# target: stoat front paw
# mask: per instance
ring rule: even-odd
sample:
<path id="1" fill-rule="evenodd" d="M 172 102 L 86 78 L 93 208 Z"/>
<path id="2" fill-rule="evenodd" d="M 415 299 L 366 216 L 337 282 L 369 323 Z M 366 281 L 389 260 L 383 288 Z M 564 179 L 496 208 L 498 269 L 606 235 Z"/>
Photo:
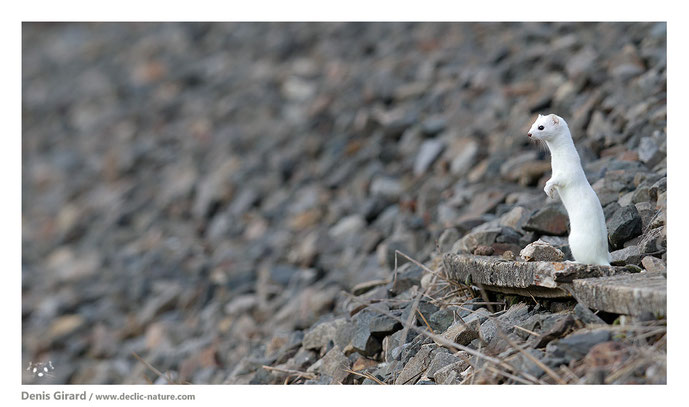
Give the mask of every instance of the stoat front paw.
<path id="1" fill-rule="evenodd" d="M 544 191 L 549 198 L 554 198 L 555 184 L 550 181 L 548 181 L 545 186 L 544 189 Z"/>

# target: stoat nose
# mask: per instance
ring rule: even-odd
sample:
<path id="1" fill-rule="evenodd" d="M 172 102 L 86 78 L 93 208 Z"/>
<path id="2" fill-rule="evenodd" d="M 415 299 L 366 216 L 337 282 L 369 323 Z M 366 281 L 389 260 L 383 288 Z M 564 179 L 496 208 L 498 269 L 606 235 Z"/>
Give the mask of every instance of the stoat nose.
<path id="1" fill-rule="evenodd" d="M 527 134 L 528 137 L 532 137 L 532 134 L 530 133 Z"/>

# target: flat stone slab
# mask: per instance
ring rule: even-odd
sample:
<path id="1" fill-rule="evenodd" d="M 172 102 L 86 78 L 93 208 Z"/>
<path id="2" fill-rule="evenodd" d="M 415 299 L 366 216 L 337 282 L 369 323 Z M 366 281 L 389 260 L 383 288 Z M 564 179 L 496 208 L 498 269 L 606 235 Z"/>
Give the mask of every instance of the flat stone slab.
<path id="1" fill-rule="evenodd" d="M 626 271 L 625 267 L 585 265 L 575 263 L 559 262 L 527 262 L 506 260 L 494 257 L 448 253 L 443 256 L 444 271 L 449 278 L 461 283 L 480 285 L 487 289 L 507 293 L 541 297 L 571 297 L 567 285 L 577 279 L 614 275 Z"/>
<path id="2" fill-rule="evenodd" d="M 667 316 L 667 279 L 660 273 L 647 273 L 625 274 L 608 277 L 579 279 L 572 281 L 572 293 L 579 303 L 593 309 L 602 310 L 607 312 L 637 316 L 645 312 L 651 312 L 657 316 Z"/>
<path id="3" fill-rule="evenodd" d="M 587 265 L 562 262 L 534 262 L 512 261 L 494 257 L 446 253 L 443 258 L 444 269 L 448 278 L 463 284 L 480 286 L 488 290 L 518 295 L 550 298 L 565 297 L 574 297 L 579 303 L 593 309 L 614 313 L 637 316 L 645 312 L 651 312 L 656 315 L 666 315 L 667 280 L 661 273 L 629 273 L 625 267 Z"/>

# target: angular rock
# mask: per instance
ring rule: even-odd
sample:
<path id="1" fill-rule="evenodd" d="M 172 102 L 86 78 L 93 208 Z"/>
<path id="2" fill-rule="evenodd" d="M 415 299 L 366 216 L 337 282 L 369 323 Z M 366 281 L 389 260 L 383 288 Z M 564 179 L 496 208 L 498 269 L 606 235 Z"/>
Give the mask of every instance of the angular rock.
<path id="1" fill-rule="evenodd" d="M 306 368 L 311 365 L 318 360 L 318 353 L 313 351 L 307 350 L 302 347 L 297 352 L 293 357 L 286 361 L 285 366 L 290 369 L 295 370 L 302 370 Z"/>
<path id="2" fill-rule="evenodd" d="M 423 345 L 420 349 L 405 365 L 396 380 L 394 384 L 414 384 L 427 369 L 431 361 L 433 347 L 437 345 Z"/>
<path id="3" fill-rule="evenodd" d="M 642 232 L 642 222 L 637 209 L 633 204 L 619 208 L 607 222 L 608 238 L 613 247 L 618 248 L 622 248 L 623 243 L 641 234 Z"/>
<path id="4" fill-rule="evenodd" d="M 372 312 L 360 311 L 354 318 L 356 329 L 352 338 L 351 343 L 354 350 L 364 356 L 369 357 L 374 355 L 381 350 L 381 342 L 371 334 L 370 327 L 371 320 L 375 317 Z"/>
<path id="5" fill-rule="evenodd" d="M 537 232 L 541 234 L 561 236 L 567 234 L 569 220 L 565 209 L 560 206 L 548 206 L 540 210 L 539 210 L 532 215 L 523 227 L 524 230 Z"/>
<path id="6" fill-rule="evenodd" d="M 641 259 L 641 255 L 640 250 L 638 246 L 633 245 L 622 249 L 611 252 L 611 264 L 617 266 L 623 266 L 629 264 L 639 265 Z"/>
<path id="7" fill-rule="evenodd" d="M 343 383 L 350 374 L 346 370 L 351 369 L 351 362 L 343 353 L 339 347 L 335 346 L 329 351 L 319 360 L 307 369 L 309 373 L 313 372 L 327 375 L 331 377 L 333 382 L 338 383 Z"/>
<path id="8" fill-rule="evenodd" d="M 547 364 L 553 367 L 568 363 L 573 360 L 579 360 L 585 357 L 591 348 L 596 345 L 603 342 L 609 341 L 611 337 L 610 331 L 606 329 L 598 329 L 588 332 L 576 332 L 562 339 L 551 342 L 546 346 L 546 350 Z"/>
<path id="9" fill-rule="evenodd" d="M 460 360 L 445 366 L 437 370 L 434 374 L 434 379 L 436 383 L 441 384 L 450 384 L 448 379 L 452 377 L 459 377 L 461 373 L 470 367 L 470 364 L 462 358 L 460 356 Z M 461 352 L 467 360 L 471 357 L 467 352 Z"/>
<path id="10" fill-rule="evenodd" d="M 432 315 L 439 310 L 437 306 L 431 303 L 426 300 L 421 300 L 418 304 L 415 314 L 414 320 L 419 324 L 425 326 L 426 324 L 419 314 L 420 313 L 427 322 L 431 315 Z M 412 308 L 412 302 L 404 308 L 401 318 L 403 321 L 407 321 Z"/>
<path id="11" fill-rule="evenodd" d="M 527 261 L 539 261 L 560 262 L 565 259 L 564 253 L 560 250 L 541 240 L 540 240 L 526 246 L 520 253 L 520 256 Z"/>
<path id="12" fill-rule="evenodd" d="M 334 320 L 323 322 L 310 328 L 304 335 L 302 346 L 308 350 L 318 350 L 318 351 L 327 346 L 328 342 L 334 340 L 338 329 L 349 322 L 344 318 L 339 318 Z"/>
<path id="13" fill-rule="evenodd" d="M 436 372 L 441 369 L 451 364 L 456 363 L 462 361 L 462 359 L 442 349 L 435 353 L 433 358 L 425 374 L 425 376 L 431 379 L 434 379 Z"/>
<path id="14" fill-rule="evenodd" d="M 639 159 L 643 162 L 650 168 L 654 167 L 658 163 L 664 158 L 664 154 L 660 150 L 655 140 L 651 137 L 642 137 L 640 141 L 639 148 Z"/>
<path id="15" fill-rule="evenodd" d="M 454 311 L 453 309 L 445 308 L 446 309 L 441 309 L 431 315 L 428 319 L 430 325 L 434 332 L 444 332 L 451 325 L 452 325 L 455 319 Z"/>
<path id="16" fill-rule="evenodd" d="M 586 324 L 605 325 L 605 322 L 588 308 L 581 304 L 577 304 L 574 309 L 576 317 L 578 319 Z"/>
<path id="17" fill-rule="evenodd" d="M 662 260 L 651 256 L 647 256 L 642 259 L 641 263 L 646 270 L 651 273 L 657 273 L 666 274 L 666 263 Z"/>
<path id="18" fill-rule="evenodd" d="M 440 335 L 444 338 L 452 342 L 465 346 L 475 339 L 479 337 L 479 330 L 482 324 L 490 316 L 490 312 L 484 308 L 480 308 L 479 310 L 474 312 L 455 322 L 444 332 Z"/>
<path id="19" fill-rule="evenodd" d="M 533 376 L 539 378 L 545 374 L 545 372 L 540 366 L 524 355 L 520 353 L 511 364 L 519 371 L 524 371 Z M 536 359 L 540 360 L 544 358 L 545 354 L 544 352 L 538 349 L 526 349 L 525 351 L 527 352 Z"/>
<path id="20" fill-rule="evenodd" d="M 352 323 L 347 323 L 345 324 L 340 324 L 337 328 L 335 333 L 334 342 L 335 345 L 338 346 L 347 354 L 351 353 L 352 350 L 351 343 L 356 333 L 357 329 L 356 325 Z"/>
<path id="21" fill-rule="evenodd" d="M 472 232 L 468 234 L 456 243 L 452 248 L 452 252 L 459 253 L 473 253 L 476 248 L 480 246 L 489 246 L 493 244 L 502 230 L 501 228 L 491 228 L 493 229 Z"/>
<path id="22" fill-rule="evenodd" d="M 512 228 L 512 229 L 517 230 L 521 229 L 530 217 L 531 211 L 525 208 L 520 206 L 516 206 L 508 212 L 501 216 L 500 221 L 500 225 Z"/>
<path id="23" fill-rule="evenodd" d="M 372 334 L 379 336 L 386 336 L 393 333 L 398 330 L 402 328 L 402 326 L 399 322 L 392 318 L 385 315 L 377 315 L 372 318 L 369 324 L 369 329 Z"/>
<path id="24" fill-rule="evenodd" d="M 483 342 L 487 344 L 489 349 L 493 352 L 499 353 L 511 347 L 509 344 L 501 335 L 511 336 L 515 329 L 515 326 L 520 325 L 529 317 L 528 305 L 521 303 L 508 308 L 507 312 L 495 318 L 490 318 L 481 324 L 479 331 L 480 337 Z M 501 331 L 502 335 L 499 334 L 498 330 Z"/>
<path id="25" fill-rule="evenodd" d="M 409 344 L 414 341 L 418 338 L 419 334 L 412 330 L 407 330 L 406 339 L 405 341 L 400 340 L 402 339 L 403 330 L 400 330 L 391 335 L 384 338 L 383 341 L 383 346 L 385 353 L 385 360 L 388 362 L 395 360 L 399 360 L 404 346 Z"/>
<path id="26" fill-rule="evenodd" d="M 648 231 L 644 234 L 638 244 L 641 253 L 644 254 L 661 252 L 666 250 L 667 245 L 666 226 L 662 226 Z"/>
<path id="27" fill-rule="evenodd" d="M 390 290 L 390 292 L 396 295 L 401 293 L 407 290 L 413 286 L 420 286 L 422 277 L 423 277 L 424 273 L 423 269 L 411 263 L 406 263 L 398 268 L 397 274 L 394 278 L 393 284 Z M 401 256 L 398 256 L 398 263 Z"/>

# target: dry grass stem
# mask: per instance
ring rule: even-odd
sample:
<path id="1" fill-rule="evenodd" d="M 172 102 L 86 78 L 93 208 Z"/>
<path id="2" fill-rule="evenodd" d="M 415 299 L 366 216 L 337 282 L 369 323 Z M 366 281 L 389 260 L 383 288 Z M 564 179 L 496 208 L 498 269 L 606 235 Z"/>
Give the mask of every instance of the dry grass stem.
<path id="1" fill-rule="evenodd" d="M 297 376 L 311 380 L 316 379 L 316 375 L 311 373 L 294 370 L 268 366 L 263 364 L 262 368 L 271 371 L 275 371 L 287 374 L 291 376 Z"/>

